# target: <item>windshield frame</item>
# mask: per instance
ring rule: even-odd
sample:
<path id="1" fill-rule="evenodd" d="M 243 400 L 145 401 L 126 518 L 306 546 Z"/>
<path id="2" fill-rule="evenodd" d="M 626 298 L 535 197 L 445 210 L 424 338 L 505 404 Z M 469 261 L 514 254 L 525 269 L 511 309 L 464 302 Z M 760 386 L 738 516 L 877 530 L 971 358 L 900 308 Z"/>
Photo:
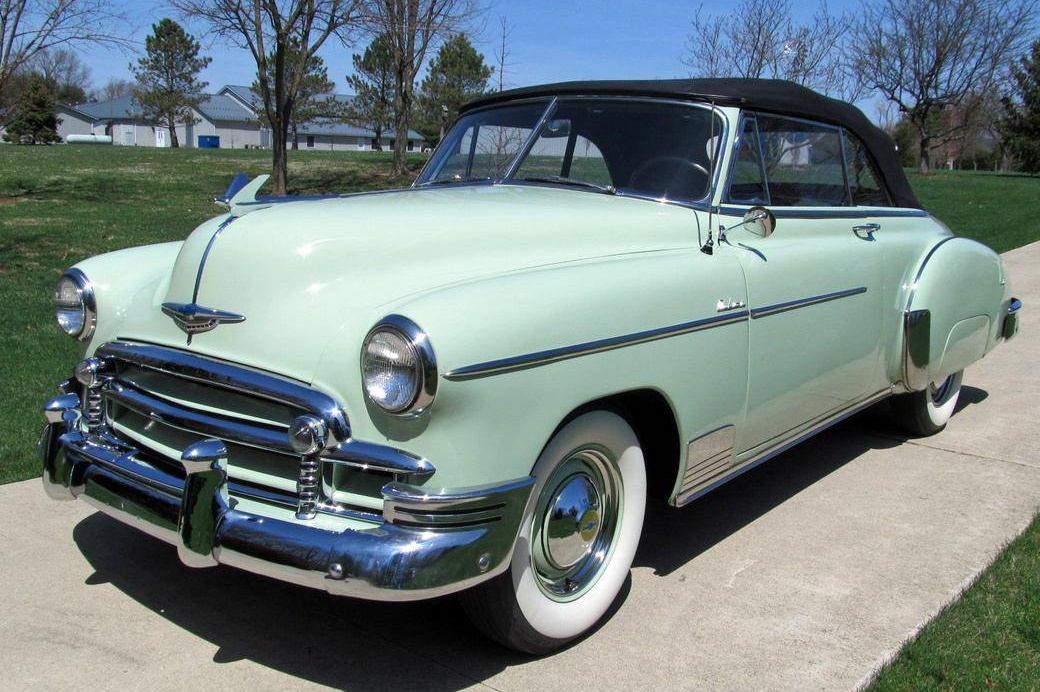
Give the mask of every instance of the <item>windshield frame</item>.
<path id="1" fill-rule="evenodd" d="M 726 112 L 721 106 L 705 101 L 639 96 L 581 94 L 561 96 L 543 96 L 501 102 L 467 111 L 459 116 L 448 131 L 449 133 L 463 117 L 476 113 L 545 101 L 546 107 L 528 135 L 500 176 L 486 179 L 450 181 L 422 180 L 430 171 L 431 166 L 437 159 L 438 150 L 448 139 L 446 135 L 420 172 L 412 186 L 414 188 L 508 184 L 512 185 L 562 188 L 594 194 L 614 194 L 620 196 L 678 205 L 706 210 L 719 189 L 723 176 L 723 170 L 728 162 L 728 146 L 731 126 Z M 647 103 L 678 106 L 708 110 L 720 125 L 712 174 L 705 195 L 696 199 L 660 197 L 621 188 L 609 193 L 604 191 L 560 183 L 516 179 L 514 175 L 539 138 L 545 123 L 551 119 L 561 103 L 565 103 L 584 100 L 609 101 L 632 103 Z"/>

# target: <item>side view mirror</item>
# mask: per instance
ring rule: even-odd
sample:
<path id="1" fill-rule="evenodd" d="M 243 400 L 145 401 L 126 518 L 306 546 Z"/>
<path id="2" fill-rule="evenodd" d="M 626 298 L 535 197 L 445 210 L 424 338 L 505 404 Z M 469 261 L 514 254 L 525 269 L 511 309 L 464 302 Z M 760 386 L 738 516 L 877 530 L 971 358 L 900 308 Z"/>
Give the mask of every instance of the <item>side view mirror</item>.
<path id="1" fill-rule="evenodd" d="M 767 208 L 761 206 L 757 206 L 749 209 L 743 217 L 742 225 L 750 232 L 764 238 L 768 237 L 774 232 L 776 224 L 776 219 L 774 214 Z"/>

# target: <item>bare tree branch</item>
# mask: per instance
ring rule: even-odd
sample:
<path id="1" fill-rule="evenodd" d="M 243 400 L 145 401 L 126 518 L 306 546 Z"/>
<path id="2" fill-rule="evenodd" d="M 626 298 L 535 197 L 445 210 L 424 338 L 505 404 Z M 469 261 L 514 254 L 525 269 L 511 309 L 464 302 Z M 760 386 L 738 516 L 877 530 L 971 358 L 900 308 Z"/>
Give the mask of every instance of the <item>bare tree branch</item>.
<path id="1" fill-rule="evenodd" d="M 227 39 L 237 46 L 249 51 L 257 66 L 257 85 L 264 111 L 264 118 L 272 127 L 273 181 L 275 194 L 285 194 L 288 178 L 286 145 L 292 116 L 307 76 L 307 65 L 312 63 L 322 45 L 332 37 L 347 43 L 359 20 L 361 0 L 168 0 L 185 17 L 206 24 L 211 35 Z"/>
<path id="2" fill-rule="evenodd" d="M 75 47 L 88 43 L 104 43 L 128 48 L 129 42 L 119 29 L 126 25 L 125 15 L 106 0 L 0 0 L 0 125 L 4 122 L 9 105 L 6 98 L 11 77 L 35 57 L 52 48 Z"/>
<path id="3" fill-rule="evenodd" d="M 930 169 L 932 150 L 960 137 L 970 130 L 986 94 L 995 90 L 1012 58 L 1024 50 L 1035 24 L 1038 0 L 868 0 L 856 25 L 857 41 L 850 44 L 854 68 L 860 83 L 895 103 L 919 134 L 922 172 Z"/>
<path id="4" fill-rule="evenodd" d="M 841 59 L 841 47 L 852 22 L 848 15 L 834 15 L 829 12 L 826 2 L 822 0 L 814 17 L 809 23 L 801 24 L 795 22 L 792 16 L 791 0 L 743 0 L 732 13 L 702 15 L 703 6 L 699 7 L 692 23 L 692 31 L 687 38 L 687 53 L 681 57 L 694 76 L 786 79 L 835 96 L 854 99 L 855 95 L 847 76 L 847 70 Z"/>
<path id="5" fill-rule="evenodd" d="M 478 12 L 477 0 L 366 0 L 363 10 L 364 23 L 372 33 L 385 35 L 392 59 L 395 82 L 394 89 L 394 166 L 397 173 L 406 174 L 408 170 L 406 159 L 408 133 L 411 125 L 416 79 L 432 45 L 467 25 Z"/>

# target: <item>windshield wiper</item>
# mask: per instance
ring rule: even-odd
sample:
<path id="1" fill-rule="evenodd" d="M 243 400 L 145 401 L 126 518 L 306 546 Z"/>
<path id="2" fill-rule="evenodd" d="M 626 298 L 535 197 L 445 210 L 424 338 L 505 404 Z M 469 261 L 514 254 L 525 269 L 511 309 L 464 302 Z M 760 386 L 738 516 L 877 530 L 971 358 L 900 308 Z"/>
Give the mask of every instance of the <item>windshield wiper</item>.
<path id="1" fill-rule="evenodd" d="M 418 186 L 430 186 L 439 185 L 456 184 L 477 181 L 487 181 L 492 179 L 487 177 L 473 176 L 465 177 L 457 176 L 448 178 L 430 180 L 419 184 Z"/>
<path id="2" fill-rule="evenodd" d="M 591 188 L 612 195 L 616 194 L 616 188 L 612 185 L 603 185 L 583 180 L 556 175 L 549 176 L 531 176 L 520 178 L 524 181 L 535 182 L 545 182 Z"/>

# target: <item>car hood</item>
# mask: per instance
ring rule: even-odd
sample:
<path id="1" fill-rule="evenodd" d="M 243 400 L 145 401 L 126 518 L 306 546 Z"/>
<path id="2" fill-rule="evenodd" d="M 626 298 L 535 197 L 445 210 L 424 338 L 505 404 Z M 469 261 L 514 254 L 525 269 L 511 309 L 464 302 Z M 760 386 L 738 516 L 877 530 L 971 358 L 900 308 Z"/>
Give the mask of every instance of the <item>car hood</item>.
<path id="1" fill-rule="evenodd" d="M 331 338 L 349 333 L 358 344 L 374 321 L 400 307 L 410 297 L 452 284 L 534 267 L 694 245 L 698 237 L 695 213 L 677 206 L 571 190 L 525 186 L 473 186 L 448 189 L 416 189 L 313 200 L 279 202 L 237 218 L 223 217 L 204 224 L 184 242 L 161 302 L 199 305 L 244 316 L 245 320 L 192 336 L 191 345 L 168 316 L 156 316 L 137 326 L 145 338 L 276 371 L 309 382 Z"/>

